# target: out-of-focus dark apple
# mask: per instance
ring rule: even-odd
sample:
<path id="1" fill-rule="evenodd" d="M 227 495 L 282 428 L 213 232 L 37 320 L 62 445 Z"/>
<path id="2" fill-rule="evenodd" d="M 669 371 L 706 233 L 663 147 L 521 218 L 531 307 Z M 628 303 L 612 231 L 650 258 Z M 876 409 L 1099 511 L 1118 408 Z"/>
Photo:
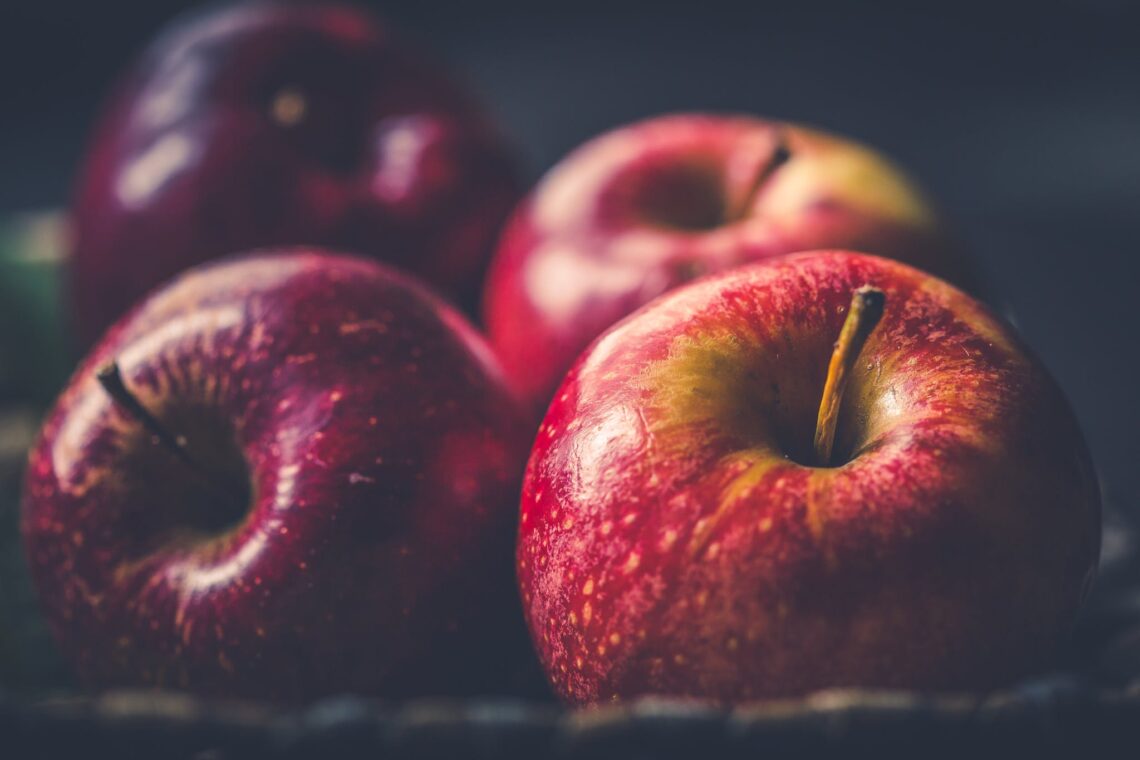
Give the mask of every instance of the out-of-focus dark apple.
<path id="1" fill-rule="evenodd" d="M 146 292 L 187 267 L 215 257 L 259 247 L 302 244 L 324 245 L 378 257 L 416 274 L 471 311 L 495 235 L 519 192 L 513 168 L 501 139 L 467 93 L 430 62 L 394 40 L 389 31 L 364 11 L 343 6 L 296 3 L 247 3 L 195 15 L 165 31 L 120 82 L 95 132 L 75 197 L 71 296 L 79 339 L 85 347 Z"/>

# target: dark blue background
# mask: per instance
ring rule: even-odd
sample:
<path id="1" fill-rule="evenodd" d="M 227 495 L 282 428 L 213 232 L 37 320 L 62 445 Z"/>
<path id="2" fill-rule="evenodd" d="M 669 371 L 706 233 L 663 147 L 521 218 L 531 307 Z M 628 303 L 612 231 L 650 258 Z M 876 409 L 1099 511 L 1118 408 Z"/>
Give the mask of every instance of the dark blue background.
<path id="1" fill-rule="evenodd" d="M 533 178 L 575 145 L 602 130 L 636 118 L 671 110 L 704 109 L 745 111 L 809 122 L 865 140 L 896 156 L 940 199 L 1025 334 L 1065 387 L 1084 425 L 1112 502 L 1140 514 L 1140 403 L 1137 399 L 1140 346 L 1135 258 L 1140 251 L 1140 5 L 1123 2 L 1059 2 L 1034 5 L 962 2 L 937 10 L 912 3 L 806 2 L 576 3 L 562 7 L 492 0 L 465 4 L 433 2 L 380 6 L 384 16 L 447 60 L 479 90 L 520 148 Z M 0 212 L 64 203 L 92 116 L 113 77 L 166 19 L 191 3 L 167 0 L 57 4 L 6 0 L 0 12 Z"/>

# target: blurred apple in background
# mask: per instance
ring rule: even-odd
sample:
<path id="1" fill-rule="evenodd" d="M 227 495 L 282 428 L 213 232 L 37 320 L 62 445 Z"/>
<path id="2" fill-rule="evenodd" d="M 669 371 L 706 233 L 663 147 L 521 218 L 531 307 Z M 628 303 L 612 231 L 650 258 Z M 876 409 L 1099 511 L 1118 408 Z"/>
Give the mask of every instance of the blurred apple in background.
<path id="1" fill-rule="evenodd" d="M 705 279 L 661 298 L 605 333 L 581 356 L 559 389 L 539 431 L 524 483 L 517 562 L 523 602 L 533 638 L 555 691 L 568 703 L 584 704 L 656 694 L 724 701 L 797 696 L 825 687 L 892 687 L 925 690 L 986 690 L 1053 665 L 1092 581 L 1099 549 L 1099 495 L 1088 453 L 1066 399 L 1011 331 L 976 301 L 934 277 L 887 259 L 839 252 L 816 252 L 776 259 Z M 875 285 L 886 306 L 864 346 L 833 372 L 852 295 Z"/>
<path id="2" fill-rule="evenodd" d="M 335 5 L 248 3 L 194 15 L 164 31 L 119 84 L 97 128 L 78 185 L 74 208 L 74 257 L 70 285 L 79 340 L 86 347 L 116 318 L 150 289 L 189 266 L 222 255 L 264 246 L 315 244 L 372 255 L 414 272 L 471 312 L 494 238 L 520 191 L 505 147 L 470 96 L 430 62 L 403 46 L 364 11 Z"/>
<path id="3" fill-rule="evenodd" d="M 160 290 L 114 327 L 83 362 L 47 420 L 28 464 L 22 510 L 24 545 L 47 621 L 84 682 L 92 686 L 154 685 L 220 695 L 296 699 L 346 692 L 385 695 L 451 694 L 503 690 L 516 662 L 531 663 L 510 563 L 519 484 L 531 432 L 487 345 L 459 313 L 409 279 L 373 261 L 303 251 L 274 253 L 197 268 Z"/>
<path id="4" fill-rule="evenodd" d="M 967 267 L 920 191 L 883 157 L 861 145 L 800 126 L 743 117 L 674 114 L 627 126 L 590 141 L 553 168 L 515 214 L 498 247 L 485 290 L 484 315 L 490 339 L 516 383 L 537 408 L 543 406 L 575 357 L 604 329 L 658 295 L 697 276 L 778 255 L 816 248 L 851 248 L 899 259 L 963 284 L 970 282 Z"/>

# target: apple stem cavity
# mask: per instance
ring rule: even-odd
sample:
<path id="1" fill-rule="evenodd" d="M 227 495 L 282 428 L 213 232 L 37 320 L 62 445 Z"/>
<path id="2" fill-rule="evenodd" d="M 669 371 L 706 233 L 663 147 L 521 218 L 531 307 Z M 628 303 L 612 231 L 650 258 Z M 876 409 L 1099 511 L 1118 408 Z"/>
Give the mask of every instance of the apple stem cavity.
<path id="1" fill-rule="evenodd" d="M 171 432 L 147 409 L 125 383 L 117 361 L 112 360 L 99 367 L 96 372 L 96 379 L 111 399 L 131 417 L 141 424 L 153 438 L 189 470 L 212 495 L 243 511 L 248 507 L 248 500 L 242 495 L 242 489 L 235 487 L 221 487 L 216 484 L 229 480 L 201 464 L 188 451 L 186 439 Z"/>
<path id="2" fill-rule="evenodd" d="M 815 429 L 814 449 L 818 465 L 823 467 L 832 466 L 833 447 L 843 397 L 851 371 L 867 339 L 881 318 L 884 310 L 885 296 L 884 291 L 869 285 L 865 285 L 855 290 L 849 310 L 831 355 Z"/>

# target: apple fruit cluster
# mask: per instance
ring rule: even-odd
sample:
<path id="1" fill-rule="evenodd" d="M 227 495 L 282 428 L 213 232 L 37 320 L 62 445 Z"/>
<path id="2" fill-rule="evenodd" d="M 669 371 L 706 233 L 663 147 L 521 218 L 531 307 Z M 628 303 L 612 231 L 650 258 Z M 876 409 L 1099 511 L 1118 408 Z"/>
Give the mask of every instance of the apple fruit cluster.
<path id="1" fill-rule="evenodd" d="M 91 348 L 46 420 L 28 461 L 22 512 L 23 543 L 47 620 L 84 683 L 96 688 L 145 685 L 292 702 L 345 691 L 394 697 L 506 691 L 537 657 L 555 694 L 572 706 L 661 694 L 735 703 L 837 686 L 984 690 L 1005 684 L 1054 662 L 1093 580 L 1100 540 L 1099 492 L 1080 429 L 1059 388 L 1010 328 L 970 295 L 972 272 L 923 192 L 877 151 L 808 127 L 743 116 L 672 114 L 620 128 L 586 143 L 549 172 L 506 219 L 520 192 L 507 148 L 468 94 L 361 11 L 340 6 L 256 3 L 205 12 L 163 34 L 121 83 L 94 135 L 73 209 L 70 294 L 79 342 Z M 481 291 L 487 339 L 466 320 Z"/>

